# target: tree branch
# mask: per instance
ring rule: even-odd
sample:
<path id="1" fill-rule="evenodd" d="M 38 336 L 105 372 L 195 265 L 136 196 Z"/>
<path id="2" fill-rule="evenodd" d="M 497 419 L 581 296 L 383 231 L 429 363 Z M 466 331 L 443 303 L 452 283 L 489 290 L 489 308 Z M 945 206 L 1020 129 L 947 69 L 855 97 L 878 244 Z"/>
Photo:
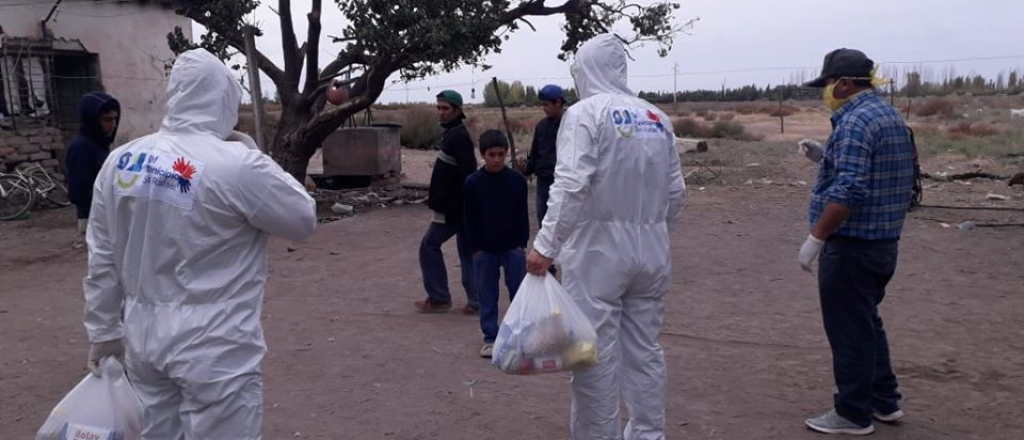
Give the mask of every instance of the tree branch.
<path id="1" fill-rule="evenodd" d="M 564 4 L 554 7 L 547 7 L 544 0 L 533 0 L 528 2 L 524 2 L 515 8 L 511 9 L 503 14 L 500 21 L 503 25 L 507 25 L 525 16 L 546 16 L 578 12 L 582 11 L 583 7 L 580 0 L 567 0 Z"/>
<path id="2" fill-rule="evenodd" d="M 292 90 L 298 92 L 298 87 L 299 77 L 301 73 L 301 60 L 302 56 L 297 41 L 292 18 L 290 0 L 279 0 L 278 5 L 278 11 L 282 34 L 282 48 L 285 66 L 284 71 Z"/>
<path id="3" fill-rule="evenodd" d="M 380 61 L 366 72 L 362 78 L 357 79 L 352 90 L 356 97 L 338 107 L 318 112 L 306 126 L 308 137 L 321 139 L 341 126 L 348 117 L 367 108 L 374 103 L 383 91 L 390 73 L 396 69 L 397 65 L 394 60 L 386 59 Z M 309 144 L 307 153 L 311 155 L 320 144 Z"/>
<path id="4" fill-rule="evenodd" d="M 259 70 L 263 71 L 275 84 L 279 88 L 286 83 L 286 77 L 285 72 L 261 52 L 257 49 L 255 51 L 257 58 L 257 63 Z M 233 31 L 218 28 L 217 32 L 231 47 L 243 54 L 246 54 L 244 41 L 242 35 L 241 30 L 237 29 Z M 206 15 L 197 13 L 189 13 L 183 15 L 210 29 L 213 24 Z"/>
<path id="5" fill-rule="evenodd" d="M 321 22 L 322 0 L 313 0 L 311 10 L 307 16 L 308 22 L 308 30 L 306 43 L 303 45 L 307 48 L 306 59 L 306 79 L 302 94 L 306 97 L 311 96 L 313 91 L 317 88 L 319 81 L 319 45 L 321 34 Z"/>

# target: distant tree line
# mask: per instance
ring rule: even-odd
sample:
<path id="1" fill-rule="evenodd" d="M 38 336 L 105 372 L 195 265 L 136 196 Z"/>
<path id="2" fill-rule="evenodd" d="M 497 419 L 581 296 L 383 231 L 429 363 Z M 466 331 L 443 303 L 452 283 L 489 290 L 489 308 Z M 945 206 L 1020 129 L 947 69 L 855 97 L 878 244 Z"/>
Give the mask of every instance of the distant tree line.
<path id="1" fill-rule="evenodd" d="M 527 106 L 536 106 L 540 105 L 540 101 L 537 89 L 533 86 L 524 86 L 522 82 L 516 81 L 509 83 L 499 80 L 497 93 L 494 89 L 494 82 L 488 82 L 484 89 L 484 104 L 488 107 L 499 107 L 499 102 L 498 98 L 500 94 L 501 100 L 508 107 Z M 575 89 L 563 87 L 567 99 L 570 103 L 578 100 Z"/>
<path id="2" fill-rule="evenodd" d="M 756 85 L 747 85 L 739 88 L 728 88 L 724 87 L 719 90 L 702 89 L 698 90 L 681 91 L 677 93 L 677 102 L 738 102 L 772 100 L 778 100 L 781 93 L 782 99 L 809 99 L 820 96 L 820 90 L 812 89 L 793 85 L 773 86 L 769 85 L 762 88 Z M 674 100 L 671 92 L 650 92 L 640 91 L 638 95 L 641 99 L 658 104 L 672 103 Z"/>
<path id="3" fill-rule="evenodd" d="M 1000 73 L 994 78 L 987 78 L 981 75 L 956 75 L 948 72 L 942 80 L 928 79 L 920 71 L 909 71 L 904 74 L 894 91 L 888 87 L 883 90 L 887 93 L 894 92 L 899 96 L 913 97 L 928 96 L 943 96 L 955 94 L 989 95 L 1004 94 L 1014 95 L 1024 93 L 1024 77 L 1018 72 Z M 821 91 L 796 85 L 767 86 L 748 85 L 737 88 L 722 87 L 719 91 L 706 89 L 682 91 L 676 93 L 676 101 L 681 102 L 735 102 L 772 100 L 787 99 L 814 99 L 820 97 Z M 674 101 L 672 92 L 660 91 L 640 91 L 639 97 L 653 103 L 660 104 L 670 103 Z"/>
<path id="4" fill-rule="evenodd" d="M 962 76 L 948 75 L 941 80 L 925 80 L 920 72 L 913 71 L 905 73 L 905 81 L 900 90 L 901 95 L 910 97 L 929 96 L 941 96 L 955 94 L 989 95 L 1002 94 L 1017 94 L 1024 93 L 1024 79 L 1018 71 L 1012 71 L 1007 74 L 1001 73 L 994 78 L 987 78 L 981 75 L 966 75 Z"/>

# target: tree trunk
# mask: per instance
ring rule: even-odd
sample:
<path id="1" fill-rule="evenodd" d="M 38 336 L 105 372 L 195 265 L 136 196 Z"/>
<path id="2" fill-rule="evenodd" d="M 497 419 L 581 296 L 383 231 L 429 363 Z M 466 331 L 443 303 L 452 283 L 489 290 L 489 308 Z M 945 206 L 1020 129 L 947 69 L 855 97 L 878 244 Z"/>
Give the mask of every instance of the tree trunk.
<path id="1" fill-rule="evenodd" d="M 271 154 L 277 163 L 281 165 L 284 170 L 295 177 L 300 182 L 304 182 L 309 160 L 313 153 L 306 154 L 305 135 L 305 127 L 313 115 L 306 109 L 298 109 L 293 105 L 285 105 L 281 114 L 281 118 L 277 125 L 275 135 L 271 146 Z M 310 149 L 315 152 L 315 148 Z"/>
<path id="2" fill-rule="evenodd" d="M 293 176 L 300 182 L 304 182 L 310 159 L 321 146 L 324 140 L 346 121 L 352 115 L 368 107 L 368 103 L 356 106 L 325 121 L 314 122 L 315 115 L 312 108 L 304 108 L 300 106 L 286 104 L 283 109 L 272 144 L 271 155 L 284 170 Z"/>

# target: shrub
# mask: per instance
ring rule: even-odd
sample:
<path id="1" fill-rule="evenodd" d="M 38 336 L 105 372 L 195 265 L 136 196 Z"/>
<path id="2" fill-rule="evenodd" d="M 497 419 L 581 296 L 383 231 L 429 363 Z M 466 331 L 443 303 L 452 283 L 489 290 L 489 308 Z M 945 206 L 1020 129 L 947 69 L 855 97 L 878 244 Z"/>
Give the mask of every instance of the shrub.
<path id="1" fill-rule="evenodd" d="M 695 115 L 699 117 L 704 117 L 709 113 L 709 109 L 707 108 L 699 108 L 694 111 Z"/>
<path id="2" fill-rule="evenodd" d="M 745 126 L 737 122 L 729 121 L 718 121 L 713 124 L 710 131 L 710 137 L 715 138 L 744 139 L 746 134 L 745 130 Z"/>
<path id="3" fill-rule="evenodd" d="M 718 115 L 718 119 L 721 121 L 733 121 L 735 117 L 735 113 L 731 112 L 725 112 Z"/>
<path id="4" fill-rule="evenodd" d="M 677 118 L 678 117 L 690 117 L 693 113 L 690 111 L 685 110 L 681 110 L 676 113 Z"/>
<path id="5" fill-rule="evenodd" d="M 922 117 L 941 116 L 951 118 L 955 115 L 955 105 L 951 100 L 943 98 L 936 98 L 928 101 L 917 110 L 917 115 Z"/>
<path id="6" fill-rule="evenodd" d="M 718 121 L 710 126 L 693 118 L 679 118 L 672 121 L 675 134 L 679 137 L 704 139 L 713 138 L 717 138 L 741 140 L 754 140 L 755 137 L 747 133 L 743 124 L 733 121 Z"/>
<path id="7" fill-rule="evenodd" d="M 406 117 L 401 130 L 401 144 L 406 147 L 418 149 L 429 149 L 436 148 L 443 134 L 443 130 L 438 123 L 436 112 L 433 109 L 425 107 L 410 108 L 406 112 Z"/>
<path id="8" fill-rule="evenodd" d="M 702 116 L 705 121 L 712 122 L 717 120 L 717 114 L 713 112 L 709 112 Z"/>
<path id="9" fill-rule="evenodd" d="M 681 137 L 694 137 L 699 138 L 703 137 L 707 134 L 705 125 L 692 118 L 688 117 L 673 119 L 673 129 L 676 136 Z"/>

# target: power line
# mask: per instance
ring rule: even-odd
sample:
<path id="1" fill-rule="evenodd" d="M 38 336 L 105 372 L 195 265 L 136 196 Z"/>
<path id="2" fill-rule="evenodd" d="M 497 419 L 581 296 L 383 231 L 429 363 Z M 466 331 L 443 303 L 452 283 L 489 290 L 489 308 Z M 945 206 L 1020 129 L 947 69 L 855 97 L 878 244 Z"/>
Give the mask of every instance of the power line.
<path id="1" fill-rule="evenodd" d="M 46 8 L 52 7 L 52 4 L 48 3 L 40 3 L 38 0 L 33 2 L 11 3 L 0 3 L 0 8 L 9 7 L 23 7 Z M 95 4 L 126 3 L 126 0 L 65 0 L 62 4 Z"/>

